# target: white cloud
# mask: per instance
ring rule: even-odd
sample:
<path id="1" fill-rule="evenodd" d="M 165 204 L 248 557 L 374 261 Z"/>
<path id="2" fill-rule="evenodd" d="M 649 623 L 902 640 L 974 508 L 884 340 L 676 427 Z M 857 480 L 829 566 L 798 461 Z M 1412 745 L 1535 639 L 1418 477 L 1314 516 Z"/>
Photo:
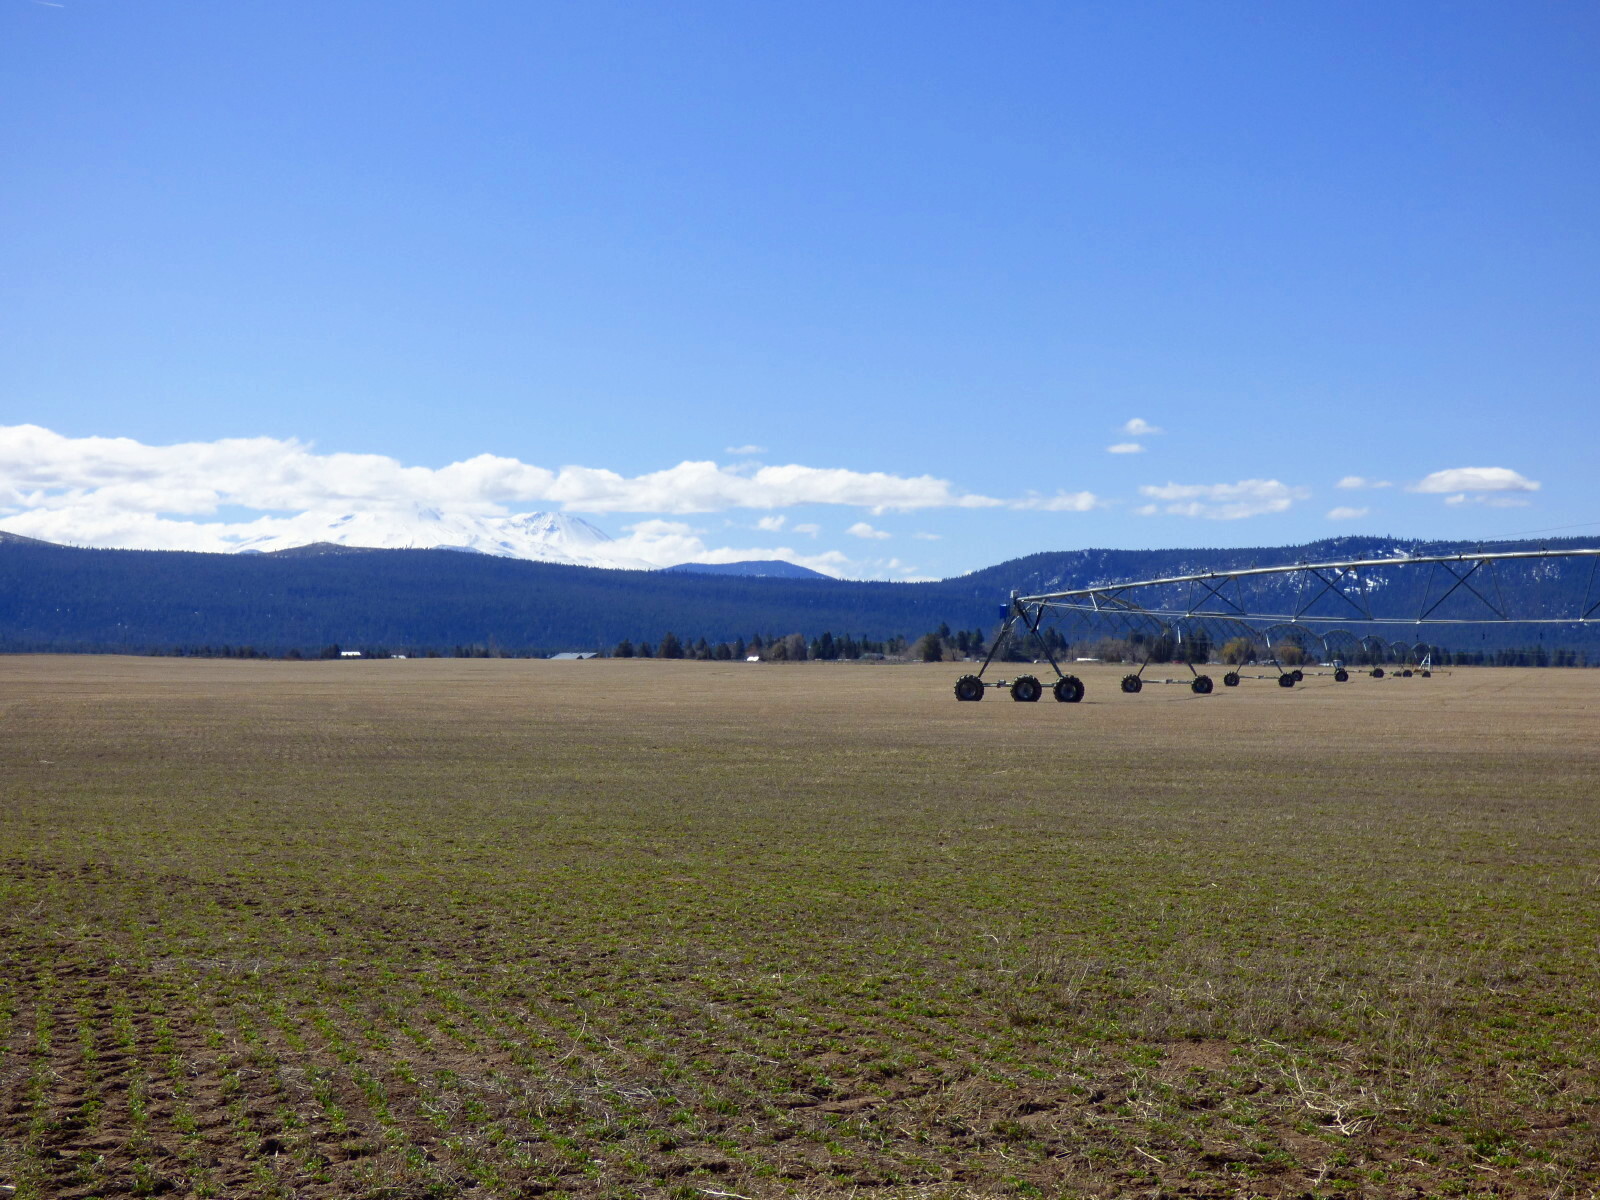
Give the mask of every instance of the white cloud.
<path id="1" fill-rule="evenodd" d="M 77 542 L 101 536 L 90 529 L 139 527 L 138 514 L 185 518 L 208 517 L 229 506 L 270 514 L 424 504 L 475 515 L 501 515 L 536 504 L 570 511 L 684 514 L 742 508 L 772 509 L 807 504 L 841 505 L 881 512 L 946 507 L 999 507 L 1004 501 L 957 490 L 949 480 L 792 465 L 735 468 L 695 461 L 633 477 L 600 468 L 568 466 L 553 470 L 488 453 L 438 468 L 405 466 L 386 455 L 318 453 L 301 441 L 260 437 L 151 447 L 128 438 L 70 438 L 35 425 L 0 426 L 0 518 L 19 533 L 19 514 L 54 529 L 74 531 Z M 59 527 L 42 514 L 71 514 Z"/>
<path id="2" fill-rule="evenodd" d="M 1388 488 L 1393 486 L 1390 481 L 1377 480 L 1355 475 L 1347 475 L 1342 478 L 1334 485 L 1338 488 L 1343 489 Z"/>
<path id="3" fill-rule="evenodd" d="M 875 528 L 865 522 L 858 522 L 845 529 L 846 534 L 863 539 L 887 539 L 891 537 L 890 533 Z"/>
<path id="4" fill-rule="evenodd" d="M 787 546 L 746 548 L 708 546 L 701 537 L 702 531 L 682 522 L 652 519 L 625 526 L 625 535 L 606 543 L 606 551 L 658 566 L 669 566 L 687 562 L 722 563 L 755 560 L 784 560 L 837 577 L 845 575 L 857 577 L 850 559 L 838 551 L 827 551 L 820 554 L 802 554 Z"/>
<path id="5" fill-rule="evenodd" d="M 1513 470 L 1501 467 L 1470 467 L 1436 471 L 1410 487 L 1411 491 L 1424 494 L 1530 492 L 1540 490 L 1540 482 L 1530 480 Z"/>
<path id="6" fill-rule="evenodd" d="M 1295 501 L 1308 498 L 1311 492 L 1307 488 L 1287 485 L 1279 481 L 1252 479 L 1232 484 L 1182 485 L 1171 483 L 1159 486 L 1146 485 L 1140 488 L 1140 493 L 1162 503 L 1143 506 L 1138 512 L 1142 515 L 1153 515 L 1157 512 L 1188 517 L 1229 520 L 1287 511 Z"/>
<path id="7" fill-rule="evenodd" d="M 1478 493 L 1472 494 L 1459 493 L 1445 497 L 1444 503 L 1454 506 L 1475 503 L 1499 508 L 1522 507 L 1529 507 L 1530 501 L 1520 494 L 1512 493 Z"/>
<path id="8" fill-rule="evenodd" d="M 1327 519 L 1339 521 L 1352 520 L 1363 518 L 1369 514 L 1370 509 L 1365 507 L 1338 506 L 1332 509 L 1326 514 Z"/>
<path id="9" fill-rule="evenodd" d="M 903 582 L 927 582 L 935 580 L 939 577 L 925 574 L 919 567 L 904 562 L 898 558 L 893 557 L 886 560 L 873 560 L 872 564 L 879 578 L 889 578 Z"/>
<path id="10" fill-rule="evenodd" d="M 1153 425 L 1142 418 L 1136 417 L 1126 422 L 1121 431 L 1134 437 L 1158 435 L 1164 432 L 1161 428 Z"/>
<path id="11" fill-rule="evenodd" d="M 1145 448 L 1142 444 L 1135 442 L 1127 442 L 1109 445 L 1106 452 L 1114 454 L 1134 454 L 1143 453 Z"/>
<path id="12" fill-rule="evenodd" d="M 915 540 L 932 541 L 942 540 L 942 535 L 926 532 L 916 532 L 911 535 Z"/>
<path id="13" fill-rule="evenodd" d="M 1053 496 L 1044 496 L 1033 494 L 1010 503 L 1009 508 L 1020 510 L 1085 512 L 1103 506 L 1104 502 L 1091 492 L 1084 491 L 1073 493 L 1059 492 Z"/>
<path id="14" fill-rule="evenodd" d="M 797 534 L 809 536 L 814 538 L 820 533 L 821 529 L 820 525 L 813 523 L 800 523 L 793 526 L 792 531 Z"/>
<path id="15" fill-rule="evenodd" d="M 230 552 L 247 540 L 289 533 L 293 531 L 292 518 L 263 517 L 247 522 L 226 523 L 179 520 L 144 512 L 123 512 L 86 506 L 66 509 L 34 509 L 11 513 L 0 512 L 0 526 L 9 532 L 62 544 L 109 548 Z"/>
<path id="16" fill-rule="evenodd" d="M 709 462 L 683 462 L 674 467 L 631 478 L 601 468 L 564 467 L 535 493 L 518 499 L 558 502 L 566 510 L 594 512 L 659 512 L 683 514 L 738 508 L 767 508 L 811 504 L 835 504 L 884 511 L 907 511 L 932 507 L 996 507 L 1003 501 L 956 492 L 949 482 L 929 476 L 907 477 L 796 465 L 766 466 L 745 475 Z"/>
<path id="17" fill-rule="evenodd" d="M 727 447 L 724 452 L 732 456 L 743 457 L 765 454 L 767 447 L 751 444 Z"/>
<path id="18" fill-rule="evenodd" d="M 763 531 L 776 532 L 783 529 L 787 521 L 787 517 L 783 515 L 771 515 L 762 517 L 756 522 L 756 528 Z"/>

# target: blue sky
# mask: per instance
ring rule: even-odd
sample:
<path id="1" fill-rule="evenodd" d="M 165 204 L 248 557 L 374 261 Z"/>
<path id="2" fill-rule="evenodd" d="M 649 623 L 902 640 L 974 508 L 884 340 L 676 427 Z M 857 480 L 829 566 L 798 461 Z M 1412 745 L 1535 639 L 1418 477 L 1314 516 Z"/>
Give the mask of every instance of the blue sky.
<path id="1" fill-rule="evenodd" d="M 494 514 L 561 507 L 636 538 L 671 526 L 677 548 L 781 550 L 855 576 L 941 577 L 1038 550 L 1086 546 L 1273 545 L 1345 532 L 1484 539 L 1600 521 L 1594 478 L 1600 351 L 1600 8 L 1577 4 L 672 4 L 172 3 L 0 0 L 4 248 L 0 248 L 0 528 L 95 544 L 207 544 L 199 525 L 240 527 L 300 511 L 426 502 Z"/>

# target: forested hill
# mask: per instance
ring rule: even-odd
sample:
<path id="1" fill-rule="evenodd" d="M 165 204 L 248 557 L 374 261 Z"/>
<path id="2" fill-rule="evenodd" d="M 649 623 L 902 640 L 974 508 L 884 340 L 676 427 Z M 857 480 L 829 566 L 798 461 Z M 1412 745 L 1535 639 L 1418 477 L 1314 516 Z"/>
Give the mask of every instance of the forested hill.
<path id="1" fill-rule="evenodd" d="M 314 650 L 330 643 L 408 648 L 490 647 L 513 652 L 608 648 L 623 638 L 654 640 L 669 629 L 682 637 L 711 639 L 830 630 L 881 637 L 922 632 L 946 620 L 968 626 L 992 623 L 997 598 L 963 604 L 936 585 L 611 570 L 506 559 L 447 550 L 373 550 L 241 555 L 66 548 L 38 543 L 0 542 L 0 649 L 139 650 L 207 646 L 250 646 L 271 653 Z"/>
<path id="2" fill-rule="evenodd" d="M 244 555 L 80 549 L 0 535 L 0 650 L 164 650 L 245 645 L 267 653 L 314 651 L 329 644 L 440 650 L 476 645 L 516 653 L 608 648 L 624 639 L 656 639 L 669 630 L 686 639 L 728 640 L 740 636 L 830 632 L 880 639 L 917 636 L 940 625 L 991 630 L 1011 589 L 1030 593 L 1233 567 L 1481 549 L 1468 544 L 1418 546 L 1389 539 L 1345 538 L 1289 547 L 1213 550 L 1087 550 L 1036 554 L 943 582 L 900 584 L 673 572 L 619 571 L 488 557 L 445 550 L 347 550 Z M 1588 563 L 1547 572 L 1537 586 L 1581 599 Z M 1544 543 L 1552 548 L 1600 547 L 1600 538 Z M 1422 586 L 1420 571 L 1404 581 L 1396 570 L 1392 592 Z M 1551 631 L 1550 636 L 1573 641 L 1572 632 Z"/>
<path id="3" fill-rule="evenodd" d="M 1006 595 L 1012 587 L 1024 594 L 1039 594 L 1131 580 L 1182 576 L 1221 570 L 1361 559 L 1397 559 L 1405 556 L 1547 549 L 1600 548 L 1600 538 L 1574 538 L 1538 541 L 1478 542 L 1420 542 L 1395 538 L 1341 537 L 1292 546 L 1203 549 L 1124 550 L 1090 549 L 1040 553 L 1013 560 L 960 577 L 960 582 Z"/>

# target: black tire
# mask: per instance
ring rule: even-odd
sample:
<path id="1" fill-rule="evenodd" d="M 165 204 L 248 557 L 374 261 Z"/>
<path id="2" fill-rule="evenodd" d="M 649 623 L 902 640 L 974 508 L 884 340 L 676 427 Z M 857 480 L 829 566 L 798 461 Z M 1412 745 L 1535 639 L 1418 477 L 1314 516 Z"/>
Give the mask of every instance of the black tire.
<path id="1" fill-rule="evenodd" d="M 1210 677 L 1205 675 L 1201 675 L 1194 678 L 1191 683 L 1191 690 L 1196 694 L 1203 695 L 1210 694 L 1213 689 L 1213 683 Z"/>
<path id="2" fill-rule="evenodd" d="M 979 677 L 972 675 L 962 676 L 956 683 L 954 691 L 958 701 L 971 702 L 982 701 L 986 689 L 983 682 Z"/>
<path id="3" fill-rule="evenodd" d="M 1401 672 L 1402 678 L 1409 678 L 1413 677 L 1413 670 L 1407 669 Z"/>
<path id="4" fill-rule="evenodd" d="M 1236 672 L 1228 672 L 1223 677 L 1223 682 L 1224 686 L 1231 688 L 1239 686 L 1240 682 L 1240 675 Z"/>
<path id="5" fill-rule="evenodd" d="M 1422 678 L 1431 678 L 1432 673 L 1431 670 L 1422 670 L 1420 674 Z"/>
<path id="6" fill-rule="evenodd" d="M 1039 700 L 1043 691 L 1042 686 L 1036 678 L 1030 675 L 1017 676 L 1011 685 L 1010 692 L 1014 701 L 1023 702 L 1035 702 Z"/>
<path id="7" fill-rule="evenodd" d="M 1082 701 L 1085 691 L 1085 687 L 1081 680 L 1074 676 L 1069 675 L 1061 678 L 1053 685 L 1053 693 L 1057 701 L 1067 703 L 1076 703 Z"/>
<path id="8" fill-rule="evenodd" d="M 1290 674 L 1296 683 L 1302 682 L 1304 679 L 1304 674 L 1302 670 L 1297 668 L 1290 672 Z"/>
<path id="9" fill-rule="evenodd" d="M 1335 671 L 1334 676 L 1335 681 L 1341 683 L 1349 680 L 1349 674 L 1347 670 L 1340 668 Z"/>
<path id="10" fill-rule="evenodd" d="M 1278 678 L 1278 685 L 1282 688 L 1291 688 L 1295 685 L 1296 681 L 1292 673 L 1281 674 Z"/>
<path id="11" fill-rule="evenodd" d="M 1370 673 L 1371 677 L 1376 679 L 1380 679 L 1384 677 L 1385 673 L 1384 669 L 1380 667 L 1374 667 Z"/>
<path id="12" fill-rule="evenodd" d="M 1128 694 L 1135 694 L 1141 691 L 1142 687 L 1142 679 L 1136 674 L 1128 674 L 1123 677 L 1120 686 L 1123 693 Z"/>

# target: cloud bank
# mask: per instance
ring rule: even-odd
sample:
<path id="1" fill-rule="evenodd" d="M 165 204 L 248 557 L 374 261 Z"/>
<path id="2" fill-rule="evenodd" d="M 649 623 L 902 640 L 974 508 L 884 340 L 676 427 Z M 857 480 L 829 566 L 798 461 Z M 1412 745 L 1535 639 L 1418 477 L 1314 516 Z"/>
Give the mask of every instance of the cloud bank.
<path id="1" fill-rule="evenodd" d="M 853 508 L 875 515 L 947 508 L 1085 512 L 1100 502 L 1089 492 L 1008 500 L 962 491 L 943 478 L 805 466 L 693 461 L 635 476 L 589 466 L 544 467 L 488 453 L 436 468 L 408 466 L 383 454 L 320 453 L 301 440 L 256 437 L 156 446 L 127 438 L 69 437 L 36 425 L 0 426 L 0 528 L 45 540 L 106 547 L 224 551 L 344 512 L 407 510 L 420 505 L 466 515 L 494 517 L 537 508 L 596 514 L 624 513 L 663 518 L 733 510 L 766 510 L 755 526 L 770 535 L 786 528 L 781 510 L 805 505 Z M 631 525 L 630 549 L 649 561 L 728 561 L 699 539 L 699 532 L 660 521 Z M 821 531 L 814 523 L 789 526 L 791 533 L 813 538 Z M 826 556 L 786 554 L 793 561 L 820 564 Z M 863 522 L 848 530 L 862 538 Z"/>
<path id="2" fill-rule="evenodd" d="M 836 577 L 848 574 L 860 567 L 841 552 L 832 550 L 816 554 L 801 553 L 788 546 L 772 547 L 711 547 L 702 537 L 705 531 L 681 522 L 651 519 L 627 526 L 623 535 L 606 544 L 606 550 L 659 567 L 689 562 L 710 563 L 729 563 L 753 560 L 781 559 Z"/>
<path id="3" fill-rule="evenodd" d="M 1162 514 L 1221 520 L 1231 520 L 1287 511 L 1295 501 L 1309 498 L 1310 490 L 1304 487 L 1287 485 L 1279 481 L 1252 479 L 1231 484 L 1185 485 L 1170 483 L 1158 486 L 1141 486 L 1140 493 L 1159 503 L 1147 504 L 1135 511 L 1146 516 Z"/>
<path id="4" fill-rule="evenodd" d="M 318 454 L 302 442 L 261 437 L 152 447 L 127 438 L 69 438 L 34 425 L 0 427 L 0 511 L 91 507 L 122 512 L 207 517 L 225 506 L 282 512 L 419 502 L 460 511 L 499 513 L 514 505 L 543 504 L 569 511 L 689 514 L 742 508 L 770 509 L 809 504 L 852 506 L 880 511 L 911 511 L 942 507 L 1000 507 L 1004 501 L 959 491 L 946 479 L 795 465 L 736 467 L 693 461 L 632 477 L 601 468 L 567 466 L 554 470 L 487 453 L 439 468 L 409 467 L 382 455 Z"/>

